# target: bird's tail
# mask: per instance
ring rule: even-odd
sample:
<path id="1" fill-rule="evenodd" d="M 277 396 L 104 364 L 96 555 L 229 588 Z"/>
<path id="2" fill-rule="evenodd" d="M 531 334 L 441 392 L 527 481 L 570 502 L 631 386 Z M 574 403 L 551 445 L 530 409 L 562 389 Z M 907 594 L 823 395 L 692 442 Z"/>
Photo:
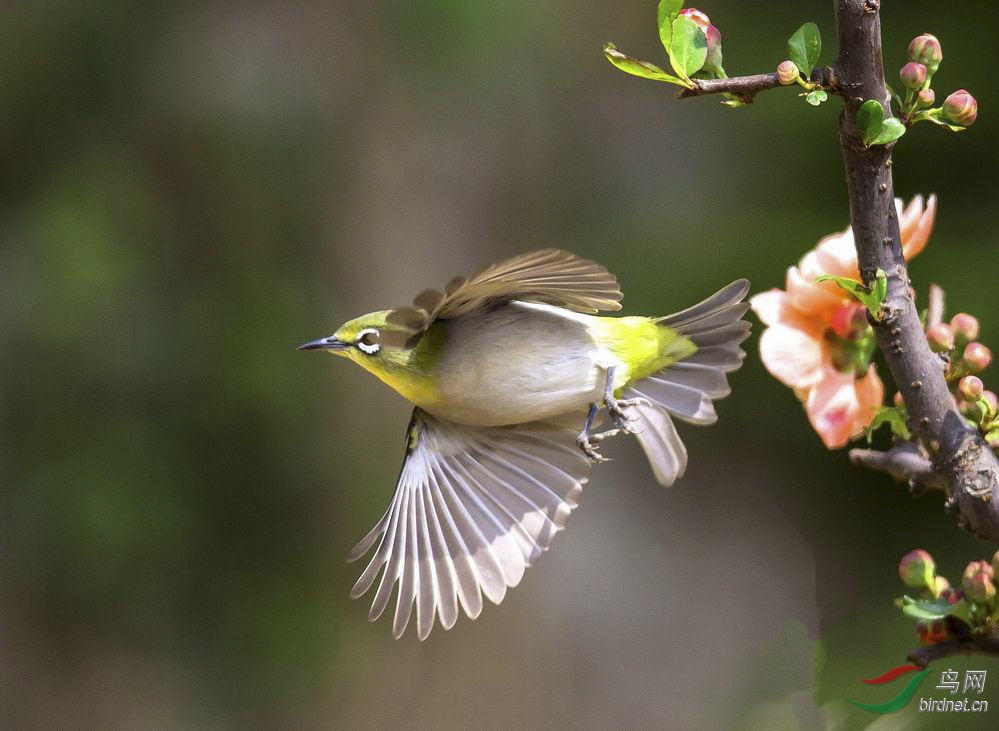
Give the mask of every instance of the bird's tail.
<path id="1" fill-rule="evenodd" d="M 726 374 L 739 368 L 746 354 L 739 346 L 750 334 L 750 322 L 741 319 L 750 307 L 743 300 L 749 289 L 749 281 L 741 278 L 699 303 L 680 312 L 657 319 L 657 324 L 680 332 L 698 347 L 693 354 L 667 368 L 629 386 L 623 397 L 644 400 L 629 407 L 629 415 L 638 431 L 637 436 L 659 482 L 667 487 L 683 475 L 687 461 L 686 449 L 676 432 L 671 416 L 695 425 L 709 425 L 718 419 L 712 402 L 731 393 Z"/>

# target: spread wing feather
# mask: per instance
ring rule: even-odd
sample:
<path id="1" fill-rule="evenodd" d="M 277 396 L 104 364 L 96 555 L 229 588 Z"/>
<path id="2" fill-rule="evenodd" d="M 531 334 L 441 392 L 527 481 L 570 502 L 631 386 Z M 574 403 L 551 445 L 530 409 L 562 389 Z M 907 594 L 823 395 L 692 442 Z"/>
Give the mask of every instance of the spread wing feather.
<path id="1" fill-rule="evenodd" d="M 383 614 L 396 587 L 393 634 L 399 638 L 409 623 L 415 605 L 418 638 L 423 639 L 430 633 L 436 617 L 446 630 L 454 625 L 461 609 L 472 619 L 482 611 L 482 595 L 498 604 L 509 587 L 517 586 L 525 570 L 546 550 L 557 532 L 563 528 L 590 473 L 590 463 L 577 448 L 573 430 L 535 424 L 501 427 L 470 427 L 443 422 L 416 408 L 410 426 L 407 453 L 391 505 L 374 529 L 349 553 L 348 560 L 356 560 L 378 545 L 351 593 L 356 598 L 371 589 L 381 574 L 368 617 L 373 620 Z"/>
<path id="2" fill-rule="evenodd" d="M 513 300 L 550 304 L 585 313 L 619 310 L 622 294 L 615 277 L 602 266 L 563 250 L 549 248 L 517 256 L 485 268 L 468 278 L 456 277 L 449 282 L 444 293 L 434 290 L 425 290 L 415 298 L 413 307 L 399 308 L 388 314 L 388 321 L 404 334 L 389 347 L 411 348 L 434 320 L 458 317 L 478 309 Z"/>

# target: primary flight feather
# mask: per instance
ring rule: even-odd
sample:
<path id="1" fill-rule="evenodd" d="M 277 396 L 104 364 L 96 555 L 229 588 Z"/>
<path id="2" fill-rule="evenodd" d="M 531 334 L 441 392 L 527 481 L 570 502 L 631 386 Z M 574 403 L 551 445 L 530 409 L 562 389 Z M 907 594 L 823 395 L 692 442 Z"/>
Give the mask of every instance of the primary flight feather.
<path id="1" fill-rule="evenodd" d="M 302 345 L 301 349 L 323 349 L 351 360 L 380 378 L 415 405 L 407 434 L 405 458 L 393 500 L 381 520 L 348 556 L 353 561 L 376 549 L 351 593 L 356 598 L 377 585 L 369 616 L 373 620 L 382 615 L 396 589 L 393 634 L 401 637 L 416 607 L 417 635 L 424 640 L 437 618 L 446 630 L 455 625 L 460 609 L 472 619 L 482 611 L 482 595 L 497 604 L 564 526 L 595 463 L 604 460 L 597 448 L 603 439 L 623 432 L 636 435 L 659 483 L 667 486 L 683 475 L 688 457 L 672 418 L 703 426 L 717 421 L 713 401 L 730 393 L 726 374 L 740 366 L 745 355 L 740 346 L 751 326 L 744 319 L 749 281 L 739 279 L 697 305 L 667 317 L 601 317 L 596 312 L 619 310 L 622 295 L 615 277 L 600 265 L 556 248 L 521 255 L 488 267 L 468 278 L 454 277 L 444 291 L 424 290 L 411 307 L 375 312 L 347 322 L 331 336 Z M 605 412 L 614 425 L 600 434 L 591 431 Z"/>

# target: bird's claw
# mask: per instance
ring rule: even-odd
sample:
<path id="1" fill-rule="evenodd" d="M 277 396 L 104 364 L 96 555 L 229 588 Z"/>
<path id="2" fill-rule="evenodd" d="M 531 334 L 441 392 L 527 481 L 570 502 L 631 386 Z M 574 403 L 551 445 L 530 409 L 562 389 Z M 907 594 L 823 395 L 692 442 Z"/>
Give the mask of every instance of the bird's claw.
<path id="1" fill-rule="evenodd" d="M 617 399 L 612 396 L 605 397 L 605 404 L 609 414 L 617 428 L 621 431 L 631 434 L 638 434 L 638 429 L 633 423 L 637 417 L 629 417 L 624 411 L 628 407 L 651 403 L 645 398 Z"/>
<path id="2" fill-rule="evenodd" d="M 619 433 L 621 429 L 612 429 L 596 434 L 591 434 L 583 433 L 579 434 L 576 441 L 578 446 L 593 463 L 602 463 L 612 461 L 611 458 L 605 457 L 598 451 L 600 442 Z"/>

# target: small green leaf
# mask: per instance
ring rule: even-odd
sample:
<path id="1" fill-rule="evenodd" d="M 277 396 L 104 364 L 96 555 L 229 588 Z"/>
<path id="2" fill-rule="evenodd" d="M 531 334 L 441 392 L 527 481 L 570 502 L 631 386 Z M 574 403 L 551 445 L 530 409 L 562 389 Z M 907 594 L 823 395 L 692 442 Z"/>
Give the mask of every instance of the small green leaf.
<path id="1" fill-rule="evenodd" d="M 682 77 L 688 78 L 703 67 L 707 54 L 707 43 L 705 35 L 693 20 L 686 16 L 678 16 L 673 20 L 671 45 L 668 50 L 670 60 L 674 70 Z"/>
<path id="2" fill-rule="evenodd" d="M 902 600 L 903 613 L 914 618 L 926 620 L 942 619 L 948 616 L 953 616 L 967 622 L 970 617 L 966 601 L 962 599 L 954 604 L 943 598 L 925 600 L 904 596 Z"/>
<path id="3" fill-rule="evenodd" d="M 639 77 L 686 86 L 686 82 L 664 71 L 651 63 L 628 56 L 618 51 L 613 43 L 607 43 L 604 48 L 605 57 L 615 66 L 625 72 Z"/>
<path id="4" fill-rule="evenodd" d="M 858 110 L 856 116 L 856 124 L 862 135 L 864 144 L 869 147 L 874 141 L 881 131 L 884 121 L 884 109 L 878 101 L 872 99 L 866 101 Z"/>
<path id="5" fill-rule="evenodd" d="M 660 0 L 657 13 L 657 19 L 660 38 L 664 47 L 668 52 L 671 45 L 672 31 L 672 22 L 678 15 L 683 6 L 684 0 Z"/>
<path id="6" fill-rule="evenodd" d="M 887 293 L 887 277 L 884 271 L 879 268 L 876 272 L 876 279 L 873 287 L 869 287 L 857 280 L 851 278 L 828 275 L 824 275 L 816 278 L 816 282 L 832 281 L 842 288 L 855 296 L 859 301 L 863 303 L 875 318 L 880 319 L 881 315 L 881 308 Z"/>
<path id="7" fill-rule="evenodd" d="M 907 414 L 904 409 L 897 407 L 880 407 L 870 424 L 865 429 L 868 444 L 872 442 L 873 433 L 883 425 L 889 424 L 893 435 L 903 440 L 907 440 L 911 438 L 911 433 L 908 428 L 907 423 Z"/>
<path id="8" fill-rule="evenodd" d="M 899 120 L 893 117 L 884 120 L 883 125 L 879 133 L 874 140 L 872 144 L 882 145 L 891 143 L 895 141 L 905 134 L 906 129 L 903 123 Z"/>
<path id="9" fill-rule="evenodd" d="M 823 90 L 813 90 L 806 95 L 806 101 L 813 106 L 818 106 L 828 99 L 828 94 Z"/>
<path id="10" fill-rule="evenodd" d="M 788 40 L 787 46 L 789 59 L 794 62 L 805 79 L 809 78 L 813 69 L 818 61 L 821 50 L 821 36 L 818 27 L 813 23 L 809 22 L 801 26 Z"/>

